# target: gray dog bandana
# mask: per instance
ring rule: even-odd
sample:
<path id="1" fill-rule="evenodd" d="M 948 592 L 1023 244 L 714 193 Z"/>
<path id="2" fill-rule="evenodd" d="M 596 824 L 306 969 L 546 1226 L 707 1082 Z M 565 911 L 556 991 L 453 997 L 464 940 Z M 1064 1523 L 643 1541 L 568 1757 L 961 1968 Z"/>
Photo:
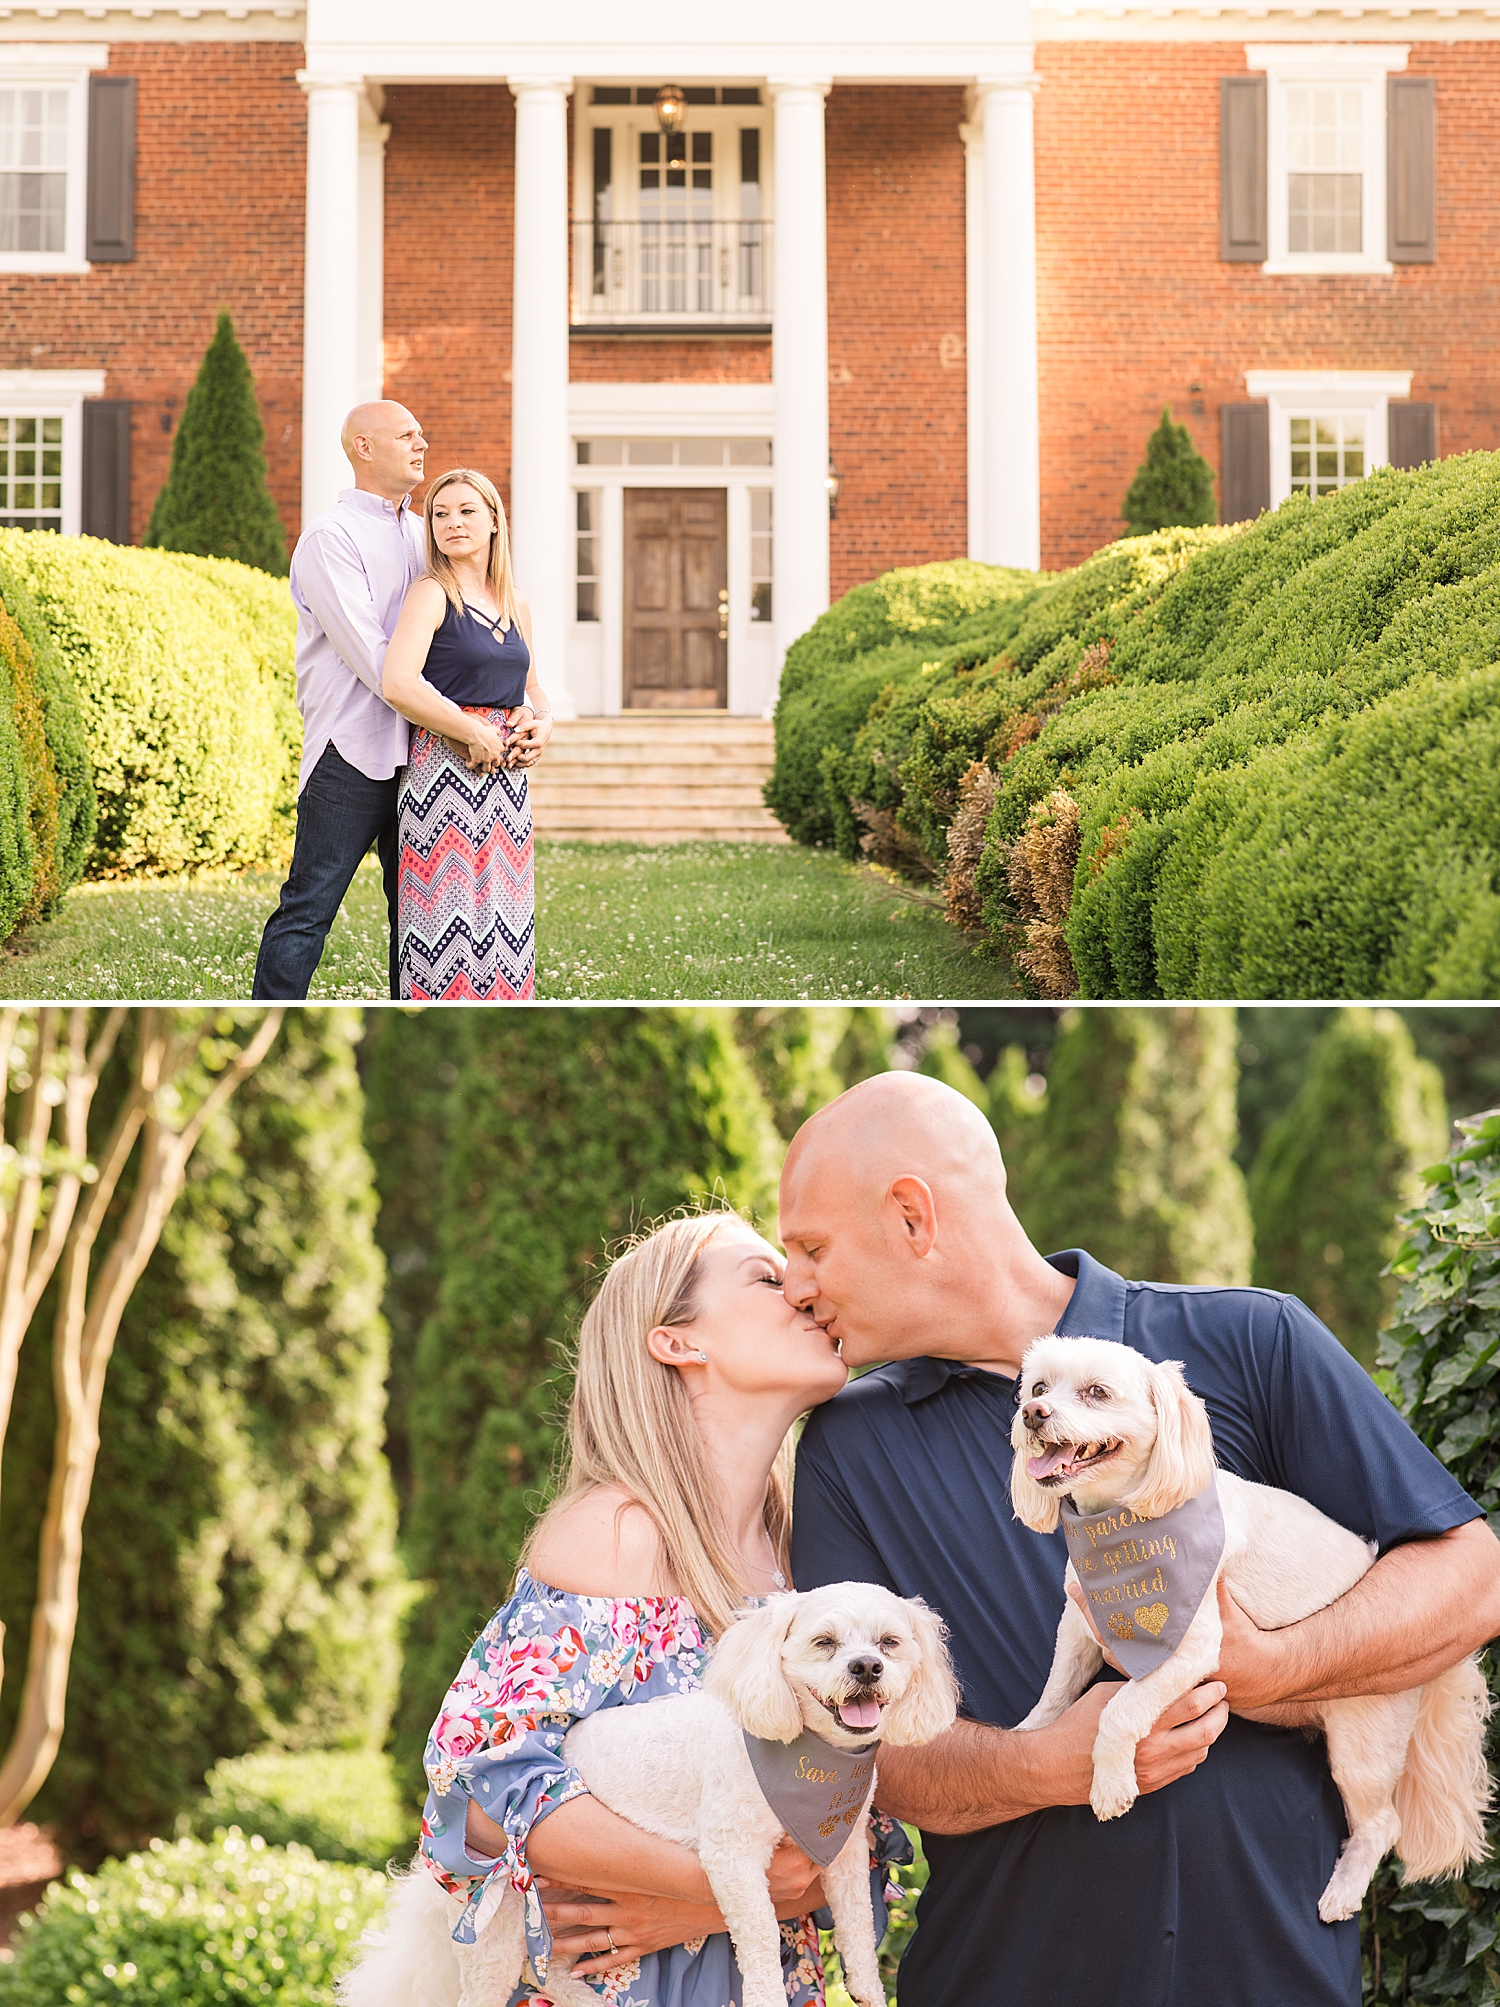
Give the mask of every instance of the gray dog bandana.
<path id="1" fill-rule="evenodd" d="M 807 1730 L 788 1744 L 759 1738 L 744 1730 L 746 1750 L 761 1791 L 786 1832 L 819 1867 L 826 1866 L 839 1854 L 862 1815 L 874 1785 L 875 1743 L 850 1751 L 838 1750 Z"/>
<path id="2" fill-rule="evenodd" d="M 1063 1498 L 1061 1520 L 1071 1561 L 1087 1601 L 1093 1626 L 1131 1678 L 1139 1680 L 1174 1653 L 1212 1584 L 1223 1553 L 1225 1533 L 1216 1484 L 1212 1479 L 1206 1489 L 1188 1502 L 1154 1518 L 1141 1518 L 1127 1506 L 1091 1515 L 1079 1514 L 1068 1496 Z"/>

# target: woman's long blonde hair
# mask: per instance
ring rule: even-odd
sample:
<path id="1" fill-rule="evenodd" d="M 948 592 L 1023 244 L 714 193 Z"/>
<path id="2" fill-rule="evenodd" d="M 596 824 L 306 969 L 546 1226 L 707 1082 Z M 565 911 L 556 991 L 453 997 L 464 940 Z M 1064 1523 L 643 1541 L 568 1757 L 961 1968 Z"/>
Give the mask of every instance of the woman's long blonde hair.
<path id="1" fill-rule="evenodd" d="M 681 1372 L 652 1358 L 645 1341 L 652 1328 L 688 1325 L 694 1317 L 702 1257 L 711 1240 L 740 1217 L 726 1208 L 673 1219 L 634 1239 L 613 1262 L 583 1321 L 577 1345 L 577 1369 L 556 1496 L 526 1542 L 521 1565 L 528 1562 L 549 1521 L 569 1503 L 600 1485 L 617 1485 L 648 1512 L 660 1537 L 667 1586 L 688 1600 L 708 1633 L 721 1635 L 751 1592 L 724 1521 L 722 1494 L 692 1412 Z M 788 1570 L 793 1436 L 789 1433 L 768 1477 L 763 1518 L 779 1567 Z"/>
<path id="2" fill-rule="evenodd" d="M 462 616 L 464 609 L 463 595 L 451 561 L 439 547 L 434 534 L 433 513 L 436 500 L 446 487 L 461 483 L 473 487 L 493 513 L 496 527 L 491 535 L 486 579 L 501 619 L 508 628 L 517 621 L 517 604 L 511 561 L 507 520 L 498 492 L 487 476 L 471 468 L 454 468 L 441 475 L 428 490 L 424 506 L 429 576 L 439 583 L 453 608 Z"/>

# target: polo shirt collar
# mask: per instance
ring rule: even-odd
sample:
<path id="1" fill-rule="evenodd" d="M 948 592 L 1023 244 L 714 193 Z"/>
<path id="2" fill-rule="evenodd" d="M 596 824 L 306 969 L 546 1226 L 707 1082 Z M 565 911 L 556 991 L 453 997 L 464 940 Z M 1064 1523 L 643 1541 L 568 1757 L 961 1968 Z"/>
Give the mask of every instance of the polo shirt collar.
<path id="1" fill-rule="evenodd" d="M 1076 1278 L 1073 1294 L 1053 1329 L 1060 1335 L 1097 1337 L 1123 1342 L 1126 1301 L 1126 1281 L 1079 1248 L 1047 1256 L 1047 1262 L 1061 1273 Z M 895 1363 L 894 1377 L 904 1403 L 911 1406 L 935 1394 L 953 1378 L 983 1374 L 987 1378 L 997 1377 L 982 1368 L 959 1361 L 924 1355 Z"/>
<path id="2" fill-rule="evenodd" d="M 339 491 L 338 498 L 340 505 L 350 507 L 359 512 L 401 520 L 410 510 L 410 496 L 404 496 L 399 504 L 393 504 L 386 498 L 352 487 Z"/>

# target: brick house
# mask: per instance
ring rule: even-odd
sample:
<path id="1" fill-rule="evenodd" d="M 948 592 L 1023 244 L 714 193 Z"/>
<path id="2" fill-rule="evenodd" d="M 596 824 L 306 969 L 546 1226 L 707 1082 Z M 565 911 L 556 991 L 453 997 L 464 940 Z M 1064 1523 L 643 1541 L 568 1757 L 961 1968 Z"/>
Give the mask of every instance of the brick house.
<path id="1" fill-rule="evenodd" d="M 348 404 L 382 391 L 413 408 L 431 439 L 430 469 L 475 463 L 499 479 L 559 710 L 767 710 L 786 644 L 838 593 L 890 566 L 959 555 L 1025 565 L 1071 563 L 1121 531 L 1120 500 L 1165 403 L 1216 467 L 1225 519 L 1395 463 L 1500 443 L 1500 4 L 1342 5 L 1319 0 L 1183 5 L 1180 0 L 950 0 L 930 13 L 884 0 L 762 0 L 758 8 L 559 0 L 554 12 L 497 0 L 306 0 L 168 4 L 0 6 L 0 520 L 139 540 L 166 470 L 174 425 L 221 304 L 231 310 L 257 376 L 273 487 L 290 536 L 345 483 L 337 426 Z"/>

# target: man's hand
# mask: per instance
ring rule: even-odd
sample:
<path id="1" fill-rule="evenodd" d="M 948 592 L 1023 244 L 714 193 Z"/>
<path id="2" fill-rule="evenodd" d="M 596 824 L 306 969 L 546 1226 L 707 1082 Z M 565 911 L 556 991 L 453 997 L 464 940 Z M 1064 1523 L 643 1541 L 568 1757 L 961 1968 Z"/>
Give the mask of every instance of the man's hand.
<path id="1" fill-rule="evenodd" d="M 1119 1686 L 1112 1682 L 1094 1685 L 1049 1728 L 1023 1732 L 960 1721 L 936 1741 L 921 1748 L 881 1748 L 878 1804 L 883 1811 L 933 1832 L 955 1834 L 981 1830 L 1052 1806 L 1087 1804 L 1092 1783 L 1094 1744 L 1100 1713 Z M 1171 1705 L 1136 1750 L 1136 1775 L 1141 1794 L 1153 1793 L 1199 1766 L 1229 1719 L 1222 1682 L 1208 1681 Z"/>
<path id="2" fill-rule="evenodd" d="M 509 712 L 508 718 L 511 728 L 507 759 L 512 768 L 528 768 L 535 765 L 554 730 L 554 721 L 551 712 L 538 714 L 528 705 Z"/>
<path id="3" fill-rule="evenodd" d="M 563 1887 L 539 1878 L 536 1883 L 557 1951 L 580 1958 L 574 1972 L 584 1977 L 608 1971 L 648 1953 L 724 1931 L 727 1927 L 717 1907 L 664 1897 L 625 1895 L 608 1897 Z M 817 1866 L 785 1836 L 774 1851 L 768 1870 L 768 1889 L 778 1918 L 795 1918 L 823 1905 L 824 1896 Z"/>

